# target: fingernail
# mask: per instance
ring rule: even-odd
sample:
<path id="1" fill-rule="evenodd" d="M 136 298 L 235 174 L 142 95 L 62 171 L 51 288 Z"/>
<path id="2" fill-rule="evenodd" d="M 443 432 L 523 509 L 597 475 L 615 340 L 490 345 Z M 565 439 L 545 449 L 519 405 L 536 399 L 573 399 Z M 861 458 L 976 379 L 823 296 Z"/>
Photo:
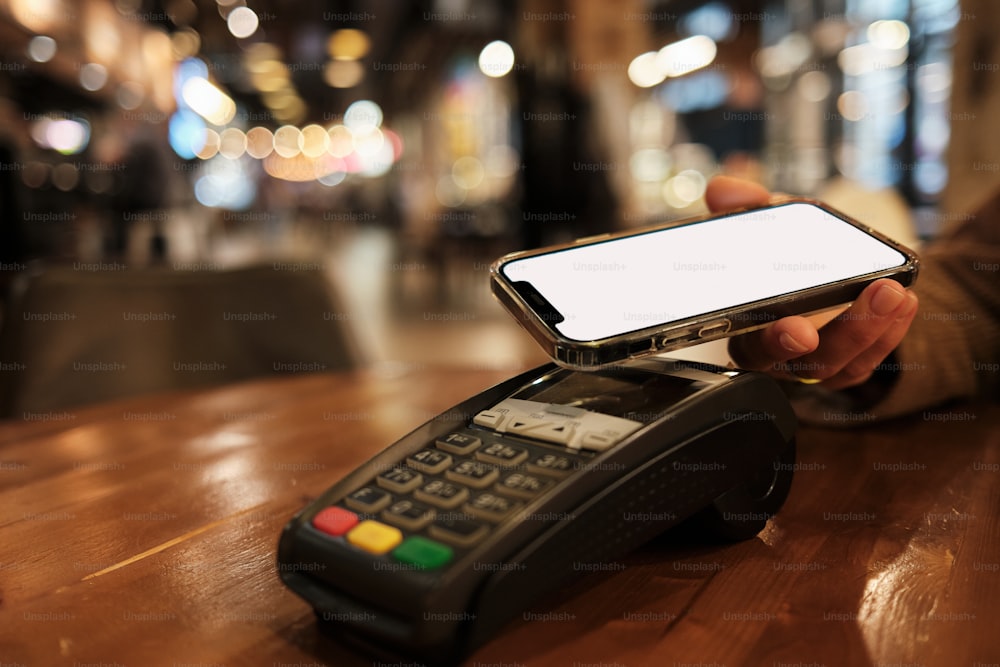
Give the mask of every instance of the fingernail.
<path id="1" fill-rule="evenodd" d="M 786 332 L 779 335 L 779 343 L 784 349 L 791 352 L 800 354 L 808 351 L 809 347 L 796 340 L 793 336 Z"/>
<path id="2" fill-rule="evenodd" d="M 871 309 L 874 314 L 880 316 L 886 316 L 895 310 L 900 304 L 906 296 L 906 293 L 889 285 L 883 285 L 876 292 L 871 301 Z"/>

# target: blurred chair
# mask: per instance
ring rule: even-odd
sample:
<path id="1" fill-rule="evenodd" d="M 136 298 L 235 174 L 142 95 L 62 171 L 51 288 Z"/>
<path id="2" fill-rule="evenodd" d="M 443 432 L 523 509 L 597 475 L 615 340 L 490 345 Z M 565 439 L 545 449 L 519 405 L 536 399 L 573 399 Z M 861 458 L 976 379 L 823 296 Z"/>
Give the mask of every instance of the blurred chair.
<path id="1" fill-rule="evenodd" d="M 117 271 L 90 271 L 58 266 L 25 274 L 14 288 L 0 330 L 0 417 L 19 417 L 24 413 L 51 411 L 148 392 L 213 386 L 251 378 L 295 372 L 332 371 L 353 368 L 361 362 L 347 323 L 350 317 L 340 309 L 323 272 L 281 270 L 268 265 L 223 271 L 174 271 L 167 269 L 132 269 Z"/>

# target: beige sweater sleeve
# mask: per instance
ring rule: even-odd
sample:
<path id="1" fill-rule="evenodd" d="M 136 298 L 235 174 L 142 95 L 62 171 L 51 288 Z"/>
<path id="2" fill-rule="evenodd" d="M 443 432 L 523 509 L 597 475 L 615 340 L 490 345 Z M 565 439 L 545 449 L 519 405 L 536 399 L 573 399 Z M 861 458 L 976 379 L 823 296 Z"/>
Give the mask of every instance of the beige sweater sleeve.
<path id="1" fill-rule="evenodd" d="M 1000 197 L 999 193 L 939 237 L 921 253 L 921 268 L 914 290 L 920 300 L 919 311 L 903 341 L 881 367 L 869 386 L 835 395 L 829 392 L 803 391 L 793 397 L 803 421 L 833 425 L 854 425 L 916 412 L 944 404 L 949 401 L 977 396 L 1000 397 Z"/>

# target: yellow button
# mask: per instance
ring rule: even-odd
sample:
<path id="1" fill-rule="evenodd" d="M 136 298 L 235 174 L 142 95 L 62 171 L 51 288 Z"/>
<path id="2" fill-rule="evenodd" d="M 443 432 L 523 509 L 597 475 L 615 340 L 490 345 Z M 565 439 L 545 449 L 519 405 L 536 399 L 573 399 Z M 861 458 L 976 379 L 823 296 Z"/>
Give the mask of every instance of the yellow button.
<path id="1" fill-rule="evenodd" d="M 346 535 L 348 542 L 360 548 L 373 554 L 383 554 L 398 546 L 402 540 L 402 533 L 398 529 L 373 520 L 366 520 L 361 522 Z"/>

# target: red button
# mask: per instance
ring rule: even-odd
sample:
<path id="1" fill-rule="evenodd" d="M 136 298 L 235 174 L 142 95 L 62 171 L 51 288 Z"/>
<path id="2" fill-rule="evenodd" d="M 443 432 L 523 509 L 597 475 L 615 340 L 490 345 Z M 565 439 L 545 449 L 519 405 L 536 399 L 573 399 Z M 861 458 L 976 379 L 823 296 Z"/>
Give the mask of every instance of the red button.
<path id="1" fill-rule="evenodd" d="M 315 515 L 312 521 L 312 525 L 317 529 L 332 536 L 342 536 L 359 522 L 359 517 L 354 513 L 339 507 L 327 507 Z"/>

